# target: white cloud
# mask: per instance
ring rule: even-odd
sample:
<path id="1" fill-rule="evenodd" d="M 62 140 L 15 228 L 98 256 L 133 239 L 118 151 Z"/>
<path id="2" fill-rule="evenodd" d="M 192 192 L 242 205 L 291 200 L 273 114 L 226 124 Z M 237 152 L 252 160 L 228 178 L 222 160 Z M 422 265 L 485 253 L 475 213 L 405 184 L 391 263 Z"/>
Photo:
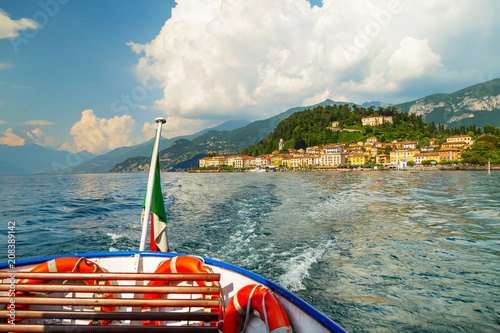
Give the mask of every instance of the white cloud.
<path id="1" fill-rule="evenodd" d="M 313 7 L 305 0 L 265 0 L 243 1 L 221 0 L 185 0 L 178 3 L 156 38 L 144 45 L 128 42 L 133 51 L 142 55 L 137 64 L 137 73 L 142 78 L 154 76 L 163 90 L 163 98 L 155 102 L 155 108 L 164 112 L 172 121 L 168 127 L 177 131 L 183 131 L 196 124 L 186 120 L 198 120 L 202 127 L 216 119 L 241 118 L 258 119 L 268 115 L 269 110 L 279 110 L 285 105 L 294 106 L 326 96 L 337 96 L 361 102 L 404 94 L 412 94 L 429 86 L 429 82 L 421 79 L 420 86 L 410 86 L 421 78 L 433 77 L 437 82 L 458 85 L 456 78 L 475 81 L 471 74 L 493 69 L 500 75 L 500 66 L 497 60 L 497 43 L 500 27 L 497 23 L 493 8 L 500 10 L 500 1 L 473 2 L 449 0 L 436 1 L 386 0 L 324 0 L 322 7 Z M 476 36 L 481 36 L 480 53 L 468 48 L 469 41 L 477 43 Z M 462 39 L 456 32 L 467 34 Z M 470 56 L 475 62 L 464 61 Z M 481 21 L 476 25 L 471 22 Z"/>
<path id="2" fill-rule="evenodd" d="M 70 147 L 68 144 L 64 144 L 59 149 L 74 151 L 86 150 L 92 153 L 99 153 L 120 147 L 129 146 L 135 143 L 132 139 L 130 135 L 135 126 L 135 122 L 130 115 L 125 115 L 121 117 L 116 116 L 110 119 L 99 118 L 94 115 L 93 110 L 86 110 L 82 112 L 82 117 L 71 129 L 70 133 L 74 138 L 74 146 Z"/>
<path id="3" fill-rule="evenodd" d="M 63 142 L 57 150 L 64 151 L 73 152 L 71 153 L 76 153 L 75 149 L 74 144 L 72 144 L 68 142 Z"/>
<path id="4" fill-rule="evenodd" d="M 326 100 L 327 99 L 331 99 L 332 101 L 341 102 L 352 102 L 347 97 L 338 95 L 334 95 L 328 90 L 330 89 L 326 89 L 325 91 L 316 94 L 316 95 L 307 98 L 303 100 L 302 106 L 311 106 L 322 102 Z"/>
<path id="5" fill-rule="evenodd" d="M 56 124 L 54 122 L 43 120 L 29 120 L 25 122 L 26 125 L 41 126 L 52 125 Z"/>
<path id="6" fill-rule="evenodd" d="M 55 139 L 51 136 L 46 135 L 41 129 L 37 128 L 36 128 L 31 131 L 25 133 L 31 139 L 32 139 L 35 144 L 42 146 L 51 146 L 55 144 Z"/>
<path id="7" fill-rule="evenodd" d="M 12 129 L 10 128 L 4 132 L 2 137 L 0 137 L 0 144 L 4 145 L 13 146 L 23 146 L 25 142 L 25 139 L 13 133 Z"/>
<path id="8" fill-rule="evenodd" d="M 399 81 L 415 78 L 427 73 L 435 73 L 435 71 L 441 69 L 443 66 L 440 61 L 441 59 L 440 55 L 434 53 L 430 47 L 427 39 L 419 40 L 412 37 L 406 37 L 400 41 L 400 48 L 395 51 L 389 59 L 388 63 L 390 70 L 390 74 L 395 81 Z"/>
<path id="9" fill-rule="evenodd" d="M 7 69 L 11 67 L 11 65 L 3 63 L 0 63 L 0 70 Z"/>
<path id="10" fill-rule="evenodd" d="M 148 140 L 154 137 L 157 127 L 156 123 L 150 123 L 146 122 L 143 126 L 142 131 L 143 132 L 146 139 Z"/>
<path id="11" fill-rule="evenodd" d="M 13 20 L 9 17 L 7 13 L 0 9 L 0 39 L 10 38 L 14 38 L 18 36 L 20 31 L 28 29 L 37 29 L 41 28 L 36 22 L 31 19 L 26 18 L 22 18 L 18 20 Z"/>
<path id="12" fill-rule="evenodd" d="M 7 124 L 7 122 L 3 120 L 0 120 L 0 125 L 3 124 Z"/>

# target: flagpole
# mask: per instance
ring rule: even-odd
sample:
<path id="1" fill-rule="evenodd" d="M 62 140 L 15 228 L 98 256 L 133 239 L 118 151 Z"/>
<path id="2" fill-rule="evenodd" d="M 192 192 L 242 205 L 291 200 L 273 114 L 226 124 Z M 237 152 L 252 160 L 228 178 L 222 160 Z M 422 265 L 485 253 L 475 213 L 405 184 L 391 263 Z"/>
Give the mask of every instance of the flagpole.
<path id="1" fill-rule="evenodd" d="M 147 188 L 146 195 L 146 200 L 143 220 L 142 225 L 142 232 L 140 246 L 139 251 L 144 251 L 150 215 L 154 183 L 154 179 L 158 155 L 159 148 L 159 144 L 161 135 L 162 124 L 166 123 L 166 119 L 159 117 L 155 119 L 155 120 L 158 125 L 157 130 L 151 161 Z"/>

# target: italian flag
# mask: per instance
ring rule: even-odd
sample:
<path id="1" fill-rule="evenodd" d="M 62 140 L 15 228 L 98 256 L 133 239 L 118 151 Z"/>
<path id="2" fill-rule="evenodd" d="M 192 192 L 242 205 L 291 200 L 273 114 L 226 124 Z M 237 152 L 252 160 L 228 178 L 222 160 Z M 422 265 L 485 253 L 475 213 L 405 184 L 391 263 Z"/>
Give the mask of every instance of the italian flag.
<path id="1" fill-rule="evenodd" d="M 151 207 L 151 214 L 150 218 L 151 222 L 151 233 L 150 250 L 153 251 L 169 252 L 166 224 L 167 222 L 165 209 L 161 187 L 160 175 L 159 156 L 158 157 L 155 173 Z M 145 209 L 146 198 L 145 196 L 143 207 L 143 213 Z"/>

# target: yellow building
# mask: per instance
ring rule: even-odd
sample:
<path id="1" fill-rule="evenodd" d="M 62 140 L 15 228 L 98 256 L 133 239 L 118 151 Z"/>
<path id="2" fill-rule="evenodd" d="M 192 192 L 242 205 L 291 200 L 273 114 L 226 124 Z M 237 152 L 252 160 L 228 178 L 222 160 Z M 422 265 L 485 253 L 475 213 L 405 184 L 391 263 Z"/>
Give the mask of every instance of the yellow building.
<path id="1" fill-rule="evenodd" d="M 401 161 L 403 162 L 407 162 L 411 161 L 414 162 L 414 155 L 419 152 L 418 150 L 414 149 L 399 149 L 390 152 L 390 163 L 393 164 L 397 164 Z"/>
<path id="2" fill-rule="evenodd" d="M 283 161 L 287 161 L 287 166 L 293 168 L 297 168 L 301 166 L 301 162 L 302 162 L 301 158 L 299 156 L 295 156 L 283 160 Z"/>
<path id="3" fill-rule="evenodd" d="M 349 161 L 351 165 L 363 165 L 368 163 L 368 157 L 366 154 L 360 153 L 354 153 L 349 156 Z"/>
<path id="4" fill-rule="evenodd" d="M 280 167 L 282 164 L 283 159 L 287 157 L 281 154 L 277 155 L 275 155 L 271 156 L 271 165 L 275 167 Z"/>
<path id="5" fill-rule="evenodd" d="M 216 167 L 221 166 L 227 163 L 226 157 L 222 156 L 218 156 L 216 157 L 205 157 L 199 160 L 199 167 Z"/>
<path id="6" fill-rule="evenodd" d="M 463 149 L 468 146 L 468 143 L 464 141 L 448 141 L 450 142 L 443 143 L 441 146 L 441 148 L 452 148 Z"/>
<path id="7" fill-rule="evenodd" d="M 209 157 L 205 157 L 199 160 L 199 167 L 201 168 L 206 167 Z"/>

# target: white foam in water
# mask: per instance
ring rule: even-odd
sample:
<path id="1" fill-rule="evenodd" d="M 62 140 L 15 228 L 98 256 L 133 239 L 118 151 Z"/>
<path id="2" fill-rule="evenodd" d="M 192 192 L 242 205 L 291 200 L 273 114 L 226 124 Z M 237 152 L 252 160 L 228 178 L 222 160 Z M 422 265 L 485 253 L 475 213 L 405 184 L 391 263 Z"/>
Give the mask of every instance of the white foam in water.
<path id="1" fill-rule="evenodd" d="M 107 233 L 107 237 L 108 236 L 110 237 L 112 241 L 114 241 L 121 237 L 121 235 L 111 233 Z"/>
<path id="2" fill-rule="evenodd" d="M 302 253 L 295 257 L 291 258 L 286 262 L 287 272 L 278 278 L 278 283 L 284 287 L 292 291 L 304 290 L 306 289 L 302 282 L 304 278 L 309 277 L 309 270 L 312 264 L 316 263 L 323 255 L 328 248 L 329 248 L 334 244 L 334 240 L 329 240 L 324 244 L 320 244 L 320 246 L 316 248 L 311 248 L 305 249 Z"/>
<path id="3" fill-rule="evenodd" d="M 112 246 L 112 245 L 116 243 L 116 240 L 123 236 L 124 235 L 113 234 L 115 233 L 111 233 L 107 232 L 109 233 L 105 234 L 111 238 L 111 247 L 110 245 L 109 252 L 118 251 L 118 249 Z"/>

